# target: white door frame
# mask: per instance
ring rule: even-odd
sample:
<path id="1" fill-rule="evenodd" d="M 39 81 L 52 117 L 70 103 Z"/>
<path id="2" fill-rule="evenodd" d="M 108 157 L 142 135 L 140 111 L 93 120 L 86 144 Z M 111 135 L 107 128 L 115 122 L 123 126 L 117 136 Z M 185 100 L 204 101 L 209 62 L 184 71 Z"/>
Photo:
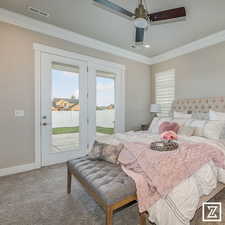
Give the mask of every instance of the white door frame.
<path id="1" fill-rule="evenodd" d="M 41 129 L 40 125 L 41 123 L 41 57 L 42 53 L 47 53 L 78 60 L 86 61 L 89 69 L 88 73 L 88 85 L 93 85 L 93 79 L 95 79 L 94 73 L 96 73 L 96 69 L 111 72 L 116 75 L 116 81 L 115 85 L 120 88 L 115 90 L 116 95 L 115 102 L 117 106 L 115 115 L 116 119 L 115 130 L 117 132 L 125 132 L 125 66 L 96 58 L 78 54 L 73 52 L 66 51 L 61 49 L 53 48 L 42 44 L 34 43 L 33 45 L 35 60 L 35 121 L 35 164 L 37 168 L 41 166 Z M 89 127 L 92 131 L 88 135 L 89 144 L 93 133 L 93 129 L 96 125 L 93 119 L 89 123 Z M 93 107 L 93 102 L 95 103 L 96 99 L 93 99 L 93 96 L 89 96 L 89 102 L 88 107 Z"/>
<path id="2" fill-rule="evenodd" d="M 108 73 L 112 73 L 115 80 L 115 124 L 114 131 L 115 133 L 124 132 L 125 130 L 125 117 L 124 92 L 125 88 L 124 75 L 122 74 L 120 69 L 106 66 L 104 64 L 94 63 L 89 63 L 89 72 L 90 76 L 88 76 L 88 88 L 89 86 L 91 91 L 96 90 L 96 71 L 100 70 Z M 88 128 L 89 136 L 89 143 L 93 143 L 93 137 L 95 137 L 96 133 L 96 116 L 90 113 L 89 118 Z M 88 112 L 91 112 L 96 111 L 96 93 L 95 91 L 89 95 Z"/>
<path id="3" fill-rule="evenodd" d="M 71 159 L 87 154 L 86 150 L 87 150 L 88 139 L 87 132 L 88 129 L 87 124 L 87 117 L 88 119 L 87 111 L 87 107 L 88 103 L 87 94 L 88 89 L 87 86 L 87 62 L 51 54 L 47 53 L 42 53 L 41 56 L 41 110 L 41 117 L 45 116 L 46 119 L 41 118 L 41 123 L 46 123 L 46 126 L 41 126 L 41 134 L 42 162 L 42 166 L 47 166 L 53 164 L 64 162 Z M 80 108 L 79 125 L 80 129 L 79 136 L 79 149 L 75 149 L 72 151 L 65 151 L 54 153 L 50 152 L 50 148 L 52 147 L 52 139 L 51 141 L 52 134 L 51 129 L 52 131 L 52 118 L 51 107 L 52 101 L 51 96 L 52 76 L 51 72 L 52 68 L 52 64 L 53 62 L 79 67 L 79 100 Z"/>

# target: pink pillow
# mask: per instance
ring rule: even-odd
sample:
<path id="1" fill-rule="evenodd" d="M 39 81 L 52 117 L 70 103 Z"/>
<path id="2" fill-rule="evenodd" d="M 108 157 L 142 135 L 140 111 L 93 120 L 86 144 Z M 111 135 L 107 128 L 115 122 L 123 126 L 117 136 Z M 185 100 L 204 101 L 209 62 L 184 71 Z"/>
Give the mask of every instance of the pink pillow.
<path id="1" fill-rule="evenodd" d="M 179 125 L 177 123 L 173 122 L 171 123 L 166 121 L 162 123 L 159 128 L 159 133 L 161 134 L 166 131 L 172 131 L 176 133 L 177 133 L 179 129 Z"/>

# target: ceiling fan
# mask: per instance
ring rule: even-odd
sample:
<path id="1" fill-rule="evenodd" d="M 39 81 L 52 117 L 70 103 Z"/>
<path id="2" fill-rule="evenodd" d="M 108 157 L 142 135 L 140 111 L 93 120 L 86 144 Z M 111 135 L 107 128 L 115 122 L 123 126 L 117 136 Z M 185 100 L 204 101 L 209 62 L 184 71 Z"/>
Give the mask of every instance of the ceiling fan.
<path id="1" fill-rule="evenodd" d="M 145 30 L 147 30 L 149 26 L 149 24 L 158 24 L 179 21 L 185 19 L 186 15 L 186 11 L 184 7 L 182 7 L 161 11 L 159 12 L 149 13 L 144 4 L 142 0 L 138 0 L 138 6 L 134 11 L 134 13 L 127 10 L 112 2 L 108 0 L 92 0 L 96 3 L 102 7 L 107 9 L 115 13 L 126 17 L 126 18 L 134 20 L 135 31 L 135 45 L 132 45 L 132 47 L 142 46 L 149 47 L 151 46 L 144 43 L 144 34 Z"/>

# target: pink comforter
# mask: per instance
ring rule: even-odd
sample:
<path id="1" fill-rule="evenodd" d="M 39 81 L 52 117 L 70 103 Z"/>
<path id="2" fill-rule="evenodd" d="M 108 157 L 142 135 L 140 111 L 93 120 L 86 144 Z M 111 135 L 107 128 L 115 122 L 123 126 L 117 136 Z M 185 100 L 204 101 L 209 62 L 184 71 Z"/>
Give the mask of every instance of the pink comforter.
<path id="1" fill-rule="evenodd" d="M 150 150 L 149 145 L 141 143 L 126 143 L 124 149 L 120 152 L 119 161 L 121 164 L 123 169 L 136 183 L 139 211 L 143 212 L 147 210 L 158 200 L 164 197 L 177 185 L 190 176 L 206 163 L 213 161 L 216 166 L 225 169 L 225 157 L 221 150 L 208 144 L 192 144 L 184 143 L 180 144 L 179 149 L 175 151 L 165 152 L 161 152 Z"/>

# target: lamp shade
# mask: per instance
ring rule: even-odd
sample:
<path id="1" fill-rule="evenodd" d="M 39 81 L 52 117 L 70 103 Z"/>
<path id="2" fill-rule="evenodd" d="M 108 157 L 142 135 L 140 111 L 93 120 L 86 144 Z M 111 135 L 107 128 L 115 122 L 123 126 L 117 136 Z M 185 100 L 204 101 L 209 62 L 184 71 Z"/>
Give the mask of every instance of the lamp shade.
<path id="1" fill-rule="evenodd" d="M 150 108 L 150 112 L 155 113 L 160 113 L 161 109 L 161 108 L 160 104 L 151 104 Z"/>

